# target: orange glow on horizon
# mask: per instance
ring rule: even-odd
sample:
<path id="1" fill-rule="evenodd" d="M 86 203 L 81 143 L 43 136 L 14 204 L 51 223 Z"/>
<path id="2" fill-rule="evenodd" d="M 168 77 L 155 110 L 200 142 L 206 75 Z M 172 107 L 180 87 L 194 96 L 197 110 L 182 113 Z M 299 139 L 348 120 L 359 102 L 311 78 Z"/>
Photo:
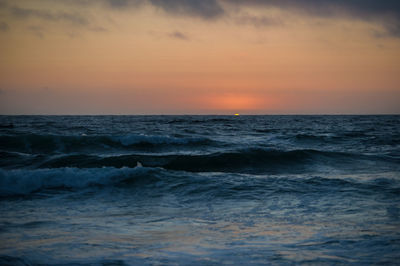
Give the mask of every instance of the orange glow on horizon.
<path id="1" fill-rule="evenodd" d="M 257 98 L 255 96 L 247 95 L 239 94 L 241 95 L 231 94 L 226 94 L 224 95 L 219 95 L 210 97 L 205 101 L 207 106 L 212 109 L 225 110 L 255 110 L 264 107 L 264 103 L 263 99 Z"/>

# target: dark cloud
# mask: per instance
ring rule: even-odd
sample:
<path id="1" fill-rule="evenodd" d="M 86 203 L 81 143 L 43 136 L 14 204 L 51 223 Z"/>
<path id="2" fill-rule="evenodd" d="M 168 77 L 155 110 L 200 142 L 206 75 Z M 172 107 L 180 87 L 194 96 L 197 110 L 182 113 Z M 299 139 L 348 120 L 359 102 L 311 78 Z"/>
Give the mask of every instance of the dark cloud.
<path id="1" fill-rule="evenodd" d="M 250 6 L 248 5 L 256 6 L 275 7 L 287 9 L 293 9 L 293 8 L 305 10 L 309 12 L 323 16 L 332 14 L 336 14 L 339 12 L 350 13 L 361 16 L 362 15 L 382 15 L 395 14 L 400 17 L 400 1 L 396 0 L 385 0 L 383 1 L 375 0 L 305 0 L 231 0 L 220 0 L 228 3 L 243 6 Z"/>
<path id="2" fill-rule="evenodd" d="M 146 0 L 58 0 L 58 2 L 62 2 L 67 5 L 76 4 L 74 5 L 86 6 L 97 5 L 99 4 L 108 7 L 118 9 L 122 9 L 130 7 L 136 7 L 146 2 Z"/>
<path id="3" fill-rule="evenodd" d="M 170 14 L 177 15 L 181 15 L 199 17 L 205 19 L 214 19 L 219 17 L 224 14 L 224 10 L 220 4 L 217 0 L 149 0 L 151 4 L 157 7 Z"/>
<path id="4" fill-rule="evenodd" d="M 10 29 L 9 25 L 5 22 L 0 22 L 0 32 L 5 32 L 9 30 Z"/>
<path id="5" fill-rule="evenodd" d="M 70 23 L 76 25 L 84 26 L 89 24 L 89 21 L 84 17 L 79 14 L 75 13 L 63 12 L 53 12 L 46 10 L 32 9 L 17 7 L 12 7 L 10 10 L 12 15 L 18 18 L 24 19 L 27 18 L 34 17 L 49 21 L 62 21 Z"/>
<path id="6" fill-rule="evenodd" d="M 119 9 L 121 10 L 131 8 L 137 8 L 145 4 L 149 4 L 158 8 L 159 8 L 169 14 L 175 15 L 190 16 L 194 16 L 199 17 L 205 19 L 210 19 L 215 18 L 223 14 L 224 11 L 219 2 L 219 0 L 60 0 L 67 4 L 76 4 L 84 6 L 88 6 L 101 3 L 100 4 L 106 7 L 113 9 Z"/>
<path id="7" fill-rule="evenodd" d="M 271 8 L 276 8 L 290 12 L 310 16 L 328 18 L 346 17 L 351 19 L 367 21 L 381 25 L 383 25 L 381 35 L 400 37 L 400 0 L 58 0 L 57 3 L 62 3 L 67 7 L 72 5 L 76 5 L 84 11 L 78 13 L 66 11 L 62 12 L 58 12 L 46 9 L 35 9 L 12 6 L 15 2 L 0 0 L 0 7 L 6 8 L 10 13 L 16 17 L 22 18 L 35 17 L 43 20 L 52 21 L 60 21 L 69 23 L 75 25 L 91 27 L 93 25 L 88 21 L 89 15 L 84 13 L 92 6 L 100 6 L 112 10 L 119 10 L 129 12 L 144 5 L 150 5 L 170 15 L 175 16 L 194 17 L 206 20 L 213 20 L 224 17 L 231 19 L 240 24 L 252 25 L 257 27 L 285 25 L 290 23 L 283 17 L 279 18 L 273 17 L 269 17 L 267 13 L 262 14 L 262 11 Z M 258 8 L 258 15 L 250 14 L 246 13 L 246 7 Z M 49 0 L 38 0 L 41 1 L 51 1 Z"/>
<path id="8" fill-rule="evenodd" d="M 219 18 L 230 13 L 229 7 L 235 6 L 239 11 L 244 7 L 271 8 L 277 8 L 288 11 L 301 13 L 313 16 L 328 18 L 333 18 L 343 16 L 375 23 L 379 23 L 384 26 L 387 34 L 400 37 L 400 0 L 385 0 L 381 1 L 377 0 L 103 0 L 109 6 L 115 8 L 125 8 L 131 6 L 138 6 L 139 3 L 148 3 L 172 15 L 199 17 L 207 20 Z M 241 15 L 235 18 L 237 22 L 257 26 L 280 25 L 285 24 L 284 19 L 280 20 L 261 15 L 257 16 L 247 15 Z M 76 0 L 79 1 L 91 1 L 89 0 Z"/>
<path id="9" fill-rule="evenodd" d="M 115 9 L 122 9 L 130 7 L 137 7 L 144 3 L 146 1 L 142 0 L 104 0 L 104 2 L 106 5 L 111 7 Z"/>
<path id="10" fill-rule="evenodd" d="M 234 5 L 237 7 L 253 6 L 260 8 L 277 8 L 294 12 L 301 12 L 309 15 L 323 17 L 333 17 L 344 16 L 362 20 L 381 23 L 385 28 L 388 34 L 394 35 L 400 37 L 400 0 L 383 0 L 385 1 L 374 0 L 292 0 L 220 0 L 227 4 Z"/>
<path id="11" fill-rule="evenodd" d="M 181 32 L 177 31 L 175 31 L 168 34 L 169 37 L 181 40 L 189 40 L 189 37 L 185 34 Z"/>
<path id="12" fill-rule="evenodd" d="M 128 5 L 129 1 L 127 0 L 108 0 L 106 1 L 110 6 L 118 8 L 125 7 Z"/>

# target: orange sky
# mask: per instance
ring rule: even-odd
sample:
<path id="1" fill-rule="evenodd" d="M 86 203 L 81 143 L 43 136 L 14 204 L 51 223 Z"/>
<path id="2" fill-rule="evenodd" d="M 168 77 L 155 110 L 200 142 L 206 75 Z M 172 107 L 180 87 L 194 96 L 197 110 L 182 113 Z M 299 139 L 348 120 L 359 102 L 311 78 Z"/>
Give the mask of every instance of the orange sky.
<path id="1" fill-rule="evenodd" d="M 254 114 L 285 114 L 400 113 L 400 10 L 387 11 L 385 6 L 359 10 L 351 5 L 321 7 L 317 10 L 310 10 L 313 0 L 298 1 L 303 5 L 267 4 L 271 1 L 187 0 L 133 0 L 104 0 L 100 1 L 82 0 L 52 0 L 0 1 L 0 114 L 229 114 L 233 113 Z M 397 33 L 392 27 L 398 27 Z"/>

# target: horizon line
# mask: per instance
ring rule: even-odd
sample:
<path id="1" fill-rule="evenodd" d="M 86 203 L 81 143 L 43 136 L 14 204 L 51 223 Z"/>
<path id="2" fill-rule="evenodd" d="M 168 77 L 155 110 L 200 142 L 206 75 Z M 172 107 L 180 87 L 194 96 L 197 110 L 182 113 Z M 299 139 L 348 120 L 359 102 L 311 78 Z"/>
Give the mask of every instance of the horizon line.
<path id="1" fill-rule="evenodd" d="M 268 114 L 241 114 L 237 115 L 234 113 L 230 114 L 0 114 L 0 116 L 395 116 L 400 115 L 400 113 L 364 113 L 366 114 L 360 113 L 290 113 L 284 114 L 286 113 L 278 114 L 280 113 Z"/>

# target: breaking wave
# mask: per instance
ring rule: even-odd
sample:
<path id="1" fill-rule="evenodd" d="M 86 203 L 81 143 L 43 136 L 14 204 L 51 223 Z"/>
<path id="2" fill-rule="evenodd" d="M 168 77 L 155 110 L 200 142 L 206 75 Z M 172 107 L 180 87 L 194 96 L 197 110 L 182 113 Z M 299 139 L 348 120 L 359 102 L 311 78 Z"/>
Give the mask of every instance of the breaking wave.
<path id="1" fill-rule="evenodd" d="M 134 167 L 139 162 L 148 167 L 160 167 L 172 170 L 182 170 L 190 172 L 229 172 L 252 173 L 305 173 L 310 170 L 315 171 L 328 167 L 342 169 L 349 167 L 354 170 L 361 169 L 373 163 L 375 167 L 379 167 L 380 163 L 394 167 L 400 162 L 400 159 L 388 156 L 384 157 L 364 155 L 358 155 L 349 153 L 321 151 L 309 149 L 288 151 L 278 150 L 252 149 L 243 149 L 245 150 L 230 151 L 199 155 L 193 154 L 176 154 L 168 155 L 146 154 L 135 154 L 103 157 L 99 156 L 80 154 L 60 156 L 53 157 L 39 164 L 37 168 L 77 167 L 81 168 L 108 167 Z"/>
<path id="2" fill-rule="evenodd" d="M 295 176 L 287 176 L 283 177 L 268 175 L 251 176 L 246 174 L 229 174 L 221 173 L 203 174 L 199 173 L 189 175 L 183 171 L 173 171 L 160 168 L 143 167 L 138 166 L 134 168 L 125 167 L 121 168 L 108 167 L 96 168 L 69 168 L 43 169 L 27 170 L 23 169 L 7 170 L 0 170 L 0 197 L 19 196 L 29 195 L 36 192 L 52 190 L 54 191 L 91 189 L 100 190 L 115 187 L 122 189 L 138 189 L 142 192 L 148 188 L 151 194 L 172 192 L 179 193 L 183 196 L 218 197 L 238 198 L 243 197 L 259 197 L 267 194 L 286 193 L 334 193 L 341 191 L 360 193 L 400 193 L 400 187 L 398 181 L 388 178 L 377 178 L 369 180 L 356 180 L 349 178 L 331 178 L 316 176 L 312 176 L 308 178 L 299 178 Z"/>
<path id="3" fill-rule="evenodd" d="M 6 135 L 0 136 L 0 149 L 12 151 L 35 153 L 64 152 L 92 150 L 128 149 L 141 149 L 164 148 L 176 146 L 187 146 L 189 147 L 215 144 L 215 142 L 207 138 L 201 137 L 183 137 L 161 136 L 137 135 L 112 136 L 90 135 L 47 135 L 25 134 L 21 135 L 8 136 Z"/>

